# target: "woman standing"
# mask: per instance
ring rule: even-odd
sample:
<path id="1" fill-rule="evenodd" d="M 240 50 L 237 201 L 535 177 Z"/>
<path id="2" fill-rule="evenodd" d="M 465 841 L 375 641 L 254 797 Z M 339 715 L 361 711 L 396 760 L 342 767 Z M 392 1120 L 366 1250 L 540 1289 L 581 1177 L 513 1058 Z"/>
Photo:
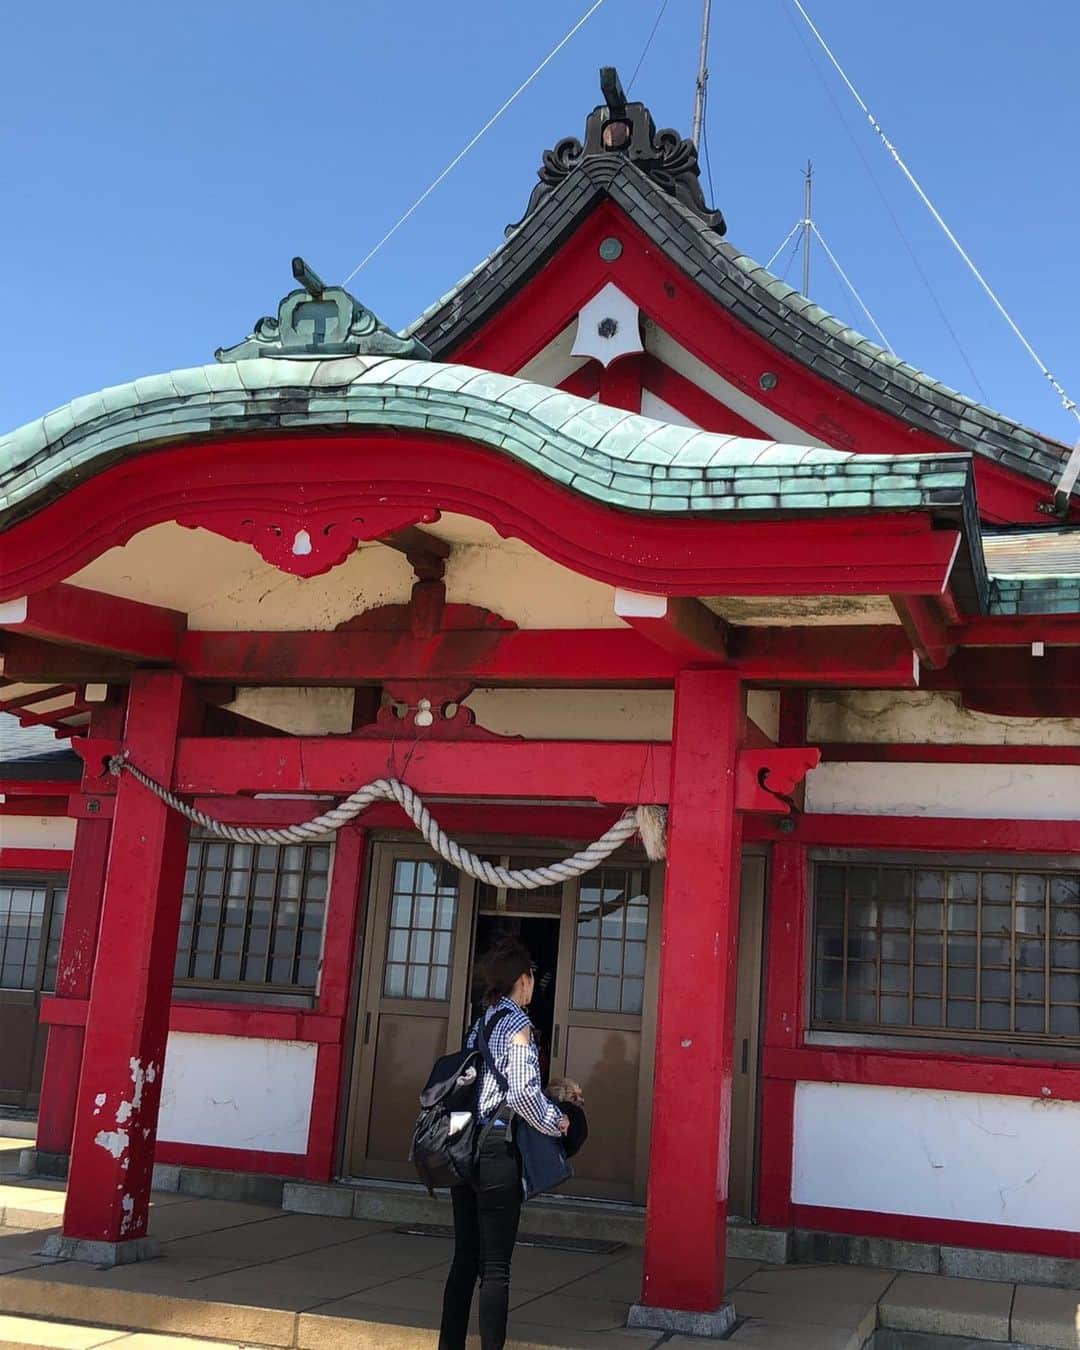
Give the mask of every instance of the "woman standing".
<path id="1" fill-rule="evenodd" d="M 522 1204 L 520 1165 L 510 1129 L 514 1116 L 520 1116 L 540 1132 L 553 1136 L 565 1135 L 570 1121 L 542 1091 L 538 1056 L 527 1012 L 535 982 L 535 967 L 526 948 L 512 938 L 495 947 L 479 964 L 485 1026 L 502 1011 L 489 1040 L 492 1059 L 509 1084 L 505 1100 L 495 1075 L 485 1068 L 480 1097 L 480 1115 L 492 1125 L 483 1136 L 474 1186 L 455 1186 L 451 1191 L 454 1217 L 455 1251 L 444 1294 L 439 1350 L 465 1350 L 470 1309 L 476 1280 L 480 1281 L 479 1319 L 481 1350 L 502 1350 L 506 1338 L 510 1269 Z M 478 1022 L 469 1033 L 468 1047 L 476 1045 Z"/>

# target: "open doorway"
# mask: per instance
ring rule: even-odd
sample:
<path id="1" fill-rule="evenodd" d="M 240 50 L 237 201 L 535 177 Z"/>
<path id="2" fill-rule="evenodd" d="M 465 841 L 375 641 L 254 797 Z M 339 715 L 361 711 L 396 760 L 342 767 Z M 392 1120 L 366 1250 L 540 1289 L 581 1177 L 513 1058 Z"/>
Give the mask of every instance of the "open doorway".
<path id="1" fill-rule="evenodd" d="M 504 937 L 511 937 L 521 942 L 529 952 L 536 967 L 536 983 L 532 1002 L 528 1011 L 535 1030 L 540 1056 L 542 1075 L 545 1086 L 549 1078 L 555 1019 L 555 1002 L 560 936 L 560 921 L 558 916 L 538 915 L 525 916 L 480 912 L 476 921 L 473 1001 L 472 1018 L 479 1016 L 478 991 L 475 986 L 475 972 L 484 955 Z"/>

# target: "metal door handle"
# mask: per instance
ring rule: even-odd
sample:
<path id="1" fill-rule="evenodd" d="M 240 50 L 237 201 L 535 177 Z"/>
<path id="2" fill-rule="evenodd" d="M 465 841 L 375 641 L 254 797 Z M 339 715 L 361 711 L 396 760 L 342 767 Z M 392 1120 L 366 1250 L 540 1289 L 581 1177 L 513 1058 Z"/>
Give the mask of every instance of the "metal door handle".
<path id="1" fill-rule="evenodd" d="M 363 1044 L 365 1045 L 369 1044 L 372 1018 L 371 1010 L 366 1012 L 363 1040 Z"/>
<path id="2" fill-rule="evenodd" d="M 749 1044 L 748 1038 L 744 1038 L 742 1042 L 742 1061 L 741 1072 L 745 1074 L 748 1070 Z"/>
<path id="3" fill-rule="evenodd" d="M 553 1033 L 552 1058 L 557 1057 L 559 1053 L 560 1031 L 560 1026 L 556 1023 Z"/>

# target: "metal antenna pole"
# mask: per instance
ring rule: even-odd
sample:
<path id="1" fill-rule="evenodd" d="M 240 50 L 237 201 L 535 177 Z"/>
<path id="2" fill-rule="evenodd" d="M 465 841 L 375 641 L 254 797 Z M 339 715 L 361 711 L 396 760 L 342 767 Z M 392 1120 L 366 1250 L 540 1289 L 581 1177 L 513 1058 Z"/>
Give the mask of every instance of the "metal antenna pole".
<path id="1" fill-rule="evenodd" d="M 812 217 L 812 190 L 813 168 L 812 162 L 808 161 L 805 176 L 804 211 L 803 228 L 802 265 L 802 295 L 809 297 Z"/>
<path id="2" fill-rule="evenodd" d="M 711 15 L 711 0 L 704 0 L 698 72 L 696 82 L 694 108 L 692 122 L 691 139 L 696 149 L 700 149 L 708 76 L 707 60 Z"/>

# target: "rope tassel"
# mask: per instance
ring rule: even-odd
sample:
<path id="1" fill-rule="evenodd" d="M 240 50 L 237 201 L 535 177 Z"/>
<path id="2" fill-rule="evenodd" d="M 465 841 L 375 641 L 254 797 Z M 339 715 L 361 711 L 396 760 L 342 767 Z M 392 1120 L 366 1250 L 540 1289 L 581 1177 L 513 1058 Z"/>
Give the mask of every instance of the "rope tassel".
<path id="1" fill-rule="evenodd" d="M 398 778 L 382 778 L 364 785 L 342 802 L 307 822 L 278 828 L 261 828 L 226 824 L 189 805 L 130 762 L 125 752 L 109 759 L 109 772 L 118 778 L 125 771 L 167 805 L 207 832 L 232 842 L 277 845 L 309 842 L 333 833 L 377 801 L 394 801 L 403 809 L 434 852 L 456 868 L 489 885 L 517 890 L 534 889 L 575 878 L 595 868 L 638 833 L 651 862 L 666 857 L 666 809 L 653 805 L 632 806 L 598 839 L 564 860 L 529 868 L 507 869 L 480 858 L 448 837 L 416 792 Z"/>

